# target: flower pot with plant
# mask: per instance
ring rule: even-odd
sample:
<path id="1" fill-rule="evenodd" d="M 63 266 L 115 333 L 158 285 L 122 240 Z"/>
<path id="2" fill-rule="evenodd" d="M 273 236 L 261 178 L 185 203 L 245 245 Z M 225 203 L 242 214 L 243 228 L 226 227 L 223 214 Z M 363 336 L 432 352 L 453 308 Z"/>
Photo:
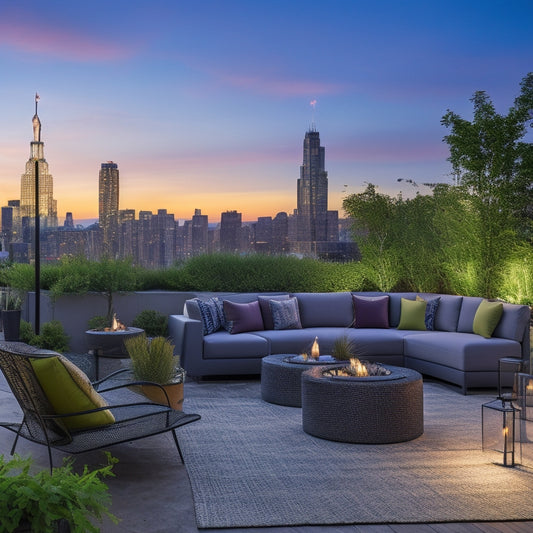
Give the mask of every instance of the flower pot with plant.
<path id="1" fill-rule="evenodd" d="M 183 390 L 185 378 L 185 370 L 179 366 L 179 357 L 174 355 L 174 346 L 169 339 L 160 336 L 149 339 L 143 334 L 125 340 L 125 347 L 130 357 L 133 376 L 136 381 L 149 383 L 139 385 L 140 391 L 153 402 L 169 405 L 174 409 L 181 410 L 183 402 Z"/>
<path id="2" fill-rule="evenodd" d="M 9 289 L 4 294 L 4 299 L 1 318 L 2 318 L 2 326 L 4 334 L 4 340 L 9 341 L 18 341 L 20 336 L 20 328 L 21 314 L 22 300 L 19 294 L 15 291 Z"/>

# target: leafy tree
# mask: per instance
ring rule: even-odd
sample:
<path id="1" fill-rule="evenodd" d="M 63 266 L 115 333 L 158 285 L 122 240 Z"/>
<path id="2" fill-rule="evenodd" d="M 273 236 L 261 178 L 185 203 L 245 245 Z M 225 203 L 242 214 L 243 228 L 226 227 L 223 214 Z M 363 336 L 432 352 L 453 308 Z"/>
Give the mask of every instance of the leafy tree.
<path id="1" fill-rule="evenodd" d="M 471 99 L 474 108 L 473 121 L 468 121 L 450 110 L 442 117 L 442 124 L 452 131 L 444 139 L 450 147 L 450 161 L 458 183 L 466 193 L 465 200 L 469 202 L 472 214 L 477 220 L 477 229 L 473 241 L 478 250 L 479 292 L 489 297 L 494 296 L 500 283 L 505 263 L 512 254 L 517 243 L 530 234 L 531 225 L 530 212 L 532 203 L 533 145 L 520 140 L 525 136 L 533 104 L 533 73 L 529 73 L 521 82 L 521 91 L 507 115 L 497 113 L 491 100 L 484 91 L 477 91 Z"/>

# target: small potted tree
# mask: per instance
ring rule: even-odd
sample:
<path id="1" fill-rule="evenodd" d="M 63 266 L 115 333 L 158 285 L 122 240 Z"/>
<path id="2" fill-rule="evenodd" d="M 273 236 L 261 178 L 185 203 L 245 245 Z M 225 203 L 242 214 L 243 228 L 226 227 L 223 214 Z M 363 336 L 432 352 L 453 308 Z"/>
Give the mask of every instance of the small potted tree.
<path id="1" fill-rule="evenodd" d="M 169 403 L 172 408 L 178 410 L 182 409 L 184 393 L 185 370 L 179 366 L 179 357 L 174 355 L 174 346 L 169 339 L 161 336 L 148 339 L 144 332 L 140 335 L 127 339 L 124 344 L 131 360 L 131 367 L 134 379 L 141 382 L 151 382 L 139 386 L 141 393 L 154 402 L 167 405 Z"/>

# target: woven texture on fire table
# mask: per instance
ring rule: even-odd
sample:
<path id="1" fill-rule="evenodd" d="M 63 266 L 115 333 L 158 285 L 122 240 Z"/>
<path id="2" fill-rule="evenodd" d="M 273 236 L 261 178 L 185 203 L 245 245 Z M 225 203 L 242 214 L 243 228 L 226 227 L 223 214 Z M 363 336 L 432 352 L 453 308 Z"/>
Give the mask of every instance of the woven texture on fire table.
<path id="1" fill-rule="evenodd" d="M 295 363 L 290 362 L 290 358 L 295 356 L 288 354 L 275 354 L 267 356 L 262 359 L 261 376 L 261 396 L 264 401 L 280 405 L 295 407 L 301 407 L 301 377 L 303 372 L 312 368 L 311 364 Z M 324 361 L 319 365 L 328 365 Z"/>
<path id="2" fill-rule="evenodd" d="M 416 371 L 399 367 L 387 366 L 392 372 L 391 376 L 380 379 L 324 377 L 324 368 L 314 368 L 305 372 L 302 376 L 302 418 L 304 431 L 314 436 L 336 441 L 367 444 L 383 444 L 407 441 L 419 437 L 423 432 L 423 387 L 422 376 Z"/>

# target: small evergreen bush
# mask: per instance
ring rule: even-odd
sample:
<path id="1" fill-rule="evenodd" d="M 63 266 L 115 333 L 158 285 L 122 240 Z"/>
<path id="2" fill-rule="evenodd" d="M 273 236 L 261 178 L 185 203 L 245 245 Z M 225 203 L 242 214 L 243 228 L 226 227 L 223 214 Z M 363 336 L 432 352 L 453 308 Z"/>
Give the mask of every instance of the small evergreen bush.
<path id="1" fill-rule="evenodd" d="M 168 328 L 168 317 L 157 311 L 147 309 L 138 314 L 134 319 L 132 325 L 135 327 L 143 329 L 148 337 L 157 337 L 159 336 L 166 337 Z"/>

